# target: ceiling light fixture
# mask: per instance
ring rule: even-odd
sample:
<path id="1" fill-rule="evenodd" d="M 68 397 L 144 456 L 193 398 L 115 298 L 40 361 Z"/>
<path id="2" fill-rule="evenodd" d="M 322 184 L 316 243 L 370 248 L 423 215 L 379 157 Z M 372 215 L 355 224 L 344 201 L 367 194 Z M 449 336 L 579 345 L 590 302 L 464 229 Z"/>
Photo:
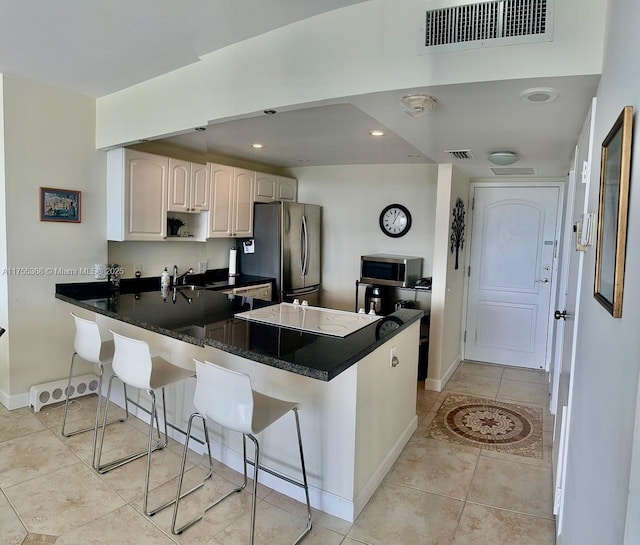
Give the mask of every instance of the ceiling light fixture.
<path id="1" fill-rule="evenodd" d="M 551 103 L 557 99 L 559 95 L 559 93 L 557 89 L 545 87 L 538 87 L 526 89 L 520 92 L 520 96 L 521 100 L 528 103 L 537 104 Z"/>
<path id="2" fill-rule="evenodd" d="M 384 136 L 385 134 L 385 132 L 381 130 L 372 130 L 368 133 L 372 136 Z"/>
<path id="3" fill-rule="evenodd" d="M 277 113 L 277 111 L 273 109 L 265 109 L 267 110 L 263 110 L 263 114 L 264 113 L 268 115 L 273 115 Z"/>
<path id="4" fill-rule="evenodd" d="M 264 145 L 260 143 L 253 143 L 252 146 L 253 148 L 258 149 L 264 148 Z"/>
<path id="5" fill-rule="evenodd" d="M 418 117 L 432 111 L 435 107 L 437 103 L 437 99 L 432 96 L 424 94 L 411 94 L 403 96 L 400 101 L 406 113 L 412 117 Z"/>
<path id="6" fill-rule="evenodd" d="M 496 165 L 505 166 L 510 165 L 518 161 L 519 159 L 518 155 L 514 152 L 508 151 L 501 151 L 499 152 L 494 152 L 489 154 L 487 158 L 490 162 Z"/>
<path id="7" fill-rule="evenodd" d="M 195 127 L 195 131 L 202 132 L 202 131 L 206 131 L 206 127 L 202 126 L 198 127 Z"/>

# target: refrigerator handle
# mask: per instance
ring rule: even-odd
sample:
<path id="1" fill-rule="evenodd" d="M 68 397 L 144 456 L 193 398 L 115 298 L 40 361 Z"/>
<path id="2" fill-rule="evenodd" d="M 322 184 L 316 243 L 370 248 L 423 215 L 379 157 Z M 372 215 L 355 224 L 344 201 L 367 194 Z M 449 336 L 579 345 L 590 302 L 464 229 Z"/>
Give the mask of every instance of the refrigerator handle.
<path id="1" fill-rule="evenodd" d="M 308 272 L 309 249 L 308 246 L 308 228 L 307 219 L 304 214 L 302 217 L 301 229 L 302 229 L 301 235 L 302 249 L 302 275 L 305 276 Z"/>

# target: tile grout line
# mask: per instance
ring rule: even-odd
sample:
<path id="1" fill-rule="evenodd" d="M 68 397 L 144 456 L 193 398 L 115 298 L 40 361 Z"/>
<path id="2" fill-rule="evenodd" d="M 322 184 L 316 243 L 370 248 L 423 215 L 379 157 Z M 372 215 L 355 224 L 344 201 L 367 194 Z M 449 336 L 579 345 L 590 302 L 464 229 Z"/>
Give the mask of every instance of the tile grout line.
<path id="1" fill-rule="evenodd" d="M 548 516 L 539 515 L 515 510 L 483 503 L 477 501 L 469 500 L 468 503 L 472 505 L 476 505 L 505 512 L 512 513 L 523 516 L 530 517 L 538 519 L 551 521 L 555 521 L 555 516 L 552 514 Z"/>

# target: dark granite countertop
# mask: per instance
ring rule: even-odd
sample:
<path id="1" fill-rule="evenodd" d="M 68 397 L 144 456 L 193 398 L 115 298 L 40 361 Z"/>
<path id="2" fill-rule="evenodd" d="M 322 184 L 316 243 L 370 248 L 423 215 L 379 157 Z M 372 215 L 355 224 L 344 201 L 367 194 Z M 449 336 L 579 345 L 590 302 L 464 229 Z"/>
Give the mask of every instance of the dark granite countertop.
<path id="1" fill-rule="evenodd" d="M 235 313 L 276 303 L 226 294 L 224 290 L 268 282 L 268 278 L 239 276 L 232 285 L 225 279 L 206 282 L 207 289 L 188 290 L 171 288 L 164 298 L 159 288 L 159 278 L 122 280 L 119 289 L 115 289 L 106 282 L 56 284 L 56 298 L 82 308 L 198 346 L 211 346 L 236 355 L 274 367 L 324 381 L 329 381 L 422 316 L 421 310 L 402 309 L 343 338 L 308 333 L 234 318 Z"/>

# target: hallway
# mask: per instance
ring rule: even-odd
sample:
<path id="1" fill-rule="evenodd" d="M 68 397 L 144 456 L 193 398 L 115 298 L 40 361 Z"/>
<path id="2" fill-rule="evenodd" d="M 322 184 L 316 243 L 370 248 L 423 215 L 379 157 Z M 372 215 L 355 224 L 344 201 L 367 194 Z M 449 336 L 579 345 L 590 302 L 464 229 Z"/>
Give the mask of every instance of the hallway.
<path id="1" fill-rule="evenodd" d="M 354 524 L 315 510 L 313 533 L 302 543 L 309 545 L 554 545 L 555 525 L 552 513 L 551 441 L 554 418 L 548 413 L 547 374 L 542 372 L 463 362 L 441 393 L 426 391 L 423 383 L 418 383 L 418 405 L 419 427 L 391 471 Z M 91 433 L 63 439 L 59 431 L 62 410 L 50 405 L 34 415 L 27 408 L 11 411 L 0 408 L 0 543 L 10 545 L 138 545 L 205 544 L 222 545 L 241 545 L 247 542 L 250 495 L 246 490 L 207 514 L 204 520 L 178 537 L 170 534 L 171 509 L 148 519 L 141 514 L 141 494 L 144 478 L 144 460 L 139 460 L 100 477 L 89 468 Z M 503 453 L 444 442 L 426 436 L 440 405 L 451 392 L 540 407 L 543 414 L 543 455 L 541 459 Z M 280 545 L 292 542 L 304 526 L 304 506 L 265 487 L 259 487 L 256 542 L 262 545 Z M 153 504 L 173 495 L 181 445 L 172 441 L 169 449 L 155 454 L 152 472 Z M 241 475 L 217 463 L 214 477 L 185 503 L 185 519 L 211 498 L 231 488 Z M 108 428 L 112 455 L 145 443 L 145 424 L 134 419 L 129 423 Z M 78 423 L 91 418 L 95 395 L 74 404 L 73 422 Z M 204 472 L 203 458 L 193 454 L 189 473 L 192 478 Z"/>

